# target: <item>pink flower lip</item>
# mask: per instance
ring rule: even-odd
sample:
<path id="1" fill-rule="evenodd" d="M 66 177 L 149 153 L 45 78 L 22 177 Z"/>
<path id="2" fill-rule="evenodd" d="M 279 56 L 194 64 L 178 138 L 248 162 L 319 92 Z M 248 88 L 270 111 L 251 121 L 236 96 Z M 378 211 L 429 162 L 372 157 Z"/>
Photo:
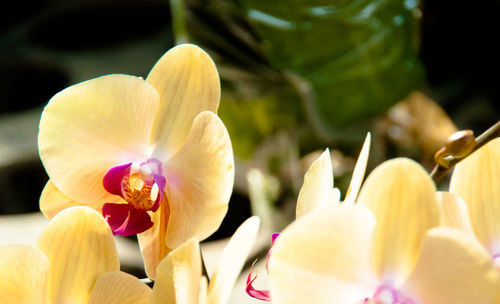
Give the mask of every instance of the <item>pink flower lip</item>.
<path id="1" fill-rule="evenodd" d="M 110 227 L 114 235 L 128 236 L 137 234 L 145 231 L 152 227 L 153 225 L 151 218 L 147 211 L 131 208 L 129 204 L 121 204 L 107 203 L 102 207 L 102 212 Z"/>
<path id="2" fill-rule="evenodd" d="M 254 267 L 255 262 L 254 262 L 251 267 L 250 271 L 247 277 L 246 286 L 246 290 L 247 294 L 254 298 L 264 301 L 268 301 L 267 302 L 271 301 L 271 298 L 269 290 L 259 290 L 255 289 L 252 285 L 255 280 L 256 280 L 258 275 L 257 276 L 256 274 L 254 278 L 252 278 L 253 265 Z"/>
<path id="3" fill-rule="evenodd" d="M 127 164 L 116 166 L 107 171 L 103 179 L 103 185 L 106 190 L 107 191 L 112 194 L 122 196 L 123 198 L 122 187 L 122 181 L 124 177 L 130 175 L 132 163 L 127 163 Z"/>
<path id="4" fill-rule="evenodd" d="M 500 253 L 496 253 L 492 255 L 492 258 L 493 262 L 498 270 L 500 270 Z"/>
<path id="5" fill-rule="evenodd" d="M 107 171 L 103 179 L 103 186 L 109 193 L 121 196 L 128 204 L 116 204 L 108 203 L 103 206 L 102 213 L 107 220 L 114 234 L 125 235 L 131 235 L 141 233 L 152 227 L 151 218 L 147 211 L 155 212 L 157 211 L 163 198 L 166 183 L 166 179 L 162 173 L 162 166 L 161 162 L 155 159 L 149 159 L 136 167 L 131 163 L 120 165 L 113 167 Z"/>
<path id="6" fill-rule="evenodd" d="M 247 277 L 246 288 L 246 290 L 247 294 L 254 298 L 264 301 L 271 301 L 271 298 L 269 290 L 259 290 L 255 289 L 252 285 L 255 280 L 256 280 L 258 275 L 256 275 L 253 279 L 252 276 L 253 267 L 256 262 L 255 260 L 251 267 L 250 271 Z M 271 239 L 271 247 L 268 252 L 267 254 L 266 263 L 266 271 L 268 271 L 268 264 L 270 255 L 275 241 L 281 233 L 273 233 Z"/>
<path id="7" fill-rule="evenodd" d="M 389 283 L 385 283 L 377 287 L 373 296 L 371 299 L 367 298 L 364 299 L 363 303 L 386 304 L 418 304 L 413 298 L 409 297 Z"/>

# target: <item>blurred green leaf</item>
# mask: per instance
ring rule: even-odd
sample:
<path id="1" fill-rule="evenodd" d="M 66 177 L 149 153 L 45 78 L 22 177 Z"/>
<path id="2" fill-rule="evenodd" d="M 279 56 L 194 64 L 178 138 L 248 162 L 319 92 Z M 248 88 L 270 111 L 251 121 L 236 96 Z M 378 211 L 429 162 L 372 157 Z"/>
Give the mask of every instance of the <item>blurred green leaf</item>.
<path id="1" fill-rule="evenodd" d="M 240 0 L 246 11 L 248 17 L 262 41 L 262 47 L 272 66 L 281 70 L 290 71 L 310 83 L 316 98 L 316 104 L 320 118 L 330 126 L 338 126 L 383 112 L 409 93 L 422 79 L 422 69 L 417 57 L 418 45 L 418 20 L 415 16 L 418 0 L 355 0 L 333 1 L 329 2 L 314 0 L 271 1 L 263 0 Z"/>
<path id="2" fill-rule="evenodd" d="M 219 109 L 219 114 L 226 125 L 230 134 L 235 152 L 238 157 L 247 159 L 252 157 L 256 148 L 264 139 L 278 130 L 293 129 L 303 124 L 302 106 L 300 98 L 295 89 L 284 76 L 283 72 L 271 66 L 260 48 L 260 40 L 254 32 L 246 17 L 245 12 L 239 5 L 229 0 L 186 0 L 185 5 L 185 18 L 189 40 L 201 46 L 209 53 L 216 63 L 222 81 L 222 99 Z M 180 29 L 173 33 L 177 42 L 178 37 L 182 38 L 184 31 Z"/>
<path id="3" fill-rule="evenodd" d="M 284 95 L 270 96 L 248 100 L 242 99 L 222 99 L 219 111 L 219 115 L 226 125 L 232 141 L 234 152 L 240 157 L 246 159 L 250 159 L 255 151 L 255 147 L 259 145 L 263 139 L 272 135 L 279 129 L 292 128 L 297 124 L 297 118 L 299 115 L 296 108 L 292 107 L 287 107 L 285 103 L 290 101 L 293 96 L 288 98 Z"/>
<path id="4" fill-rule="evenodd" d="M 354 142 L 362 140 L 365 130 L 360 132 L 358 123 L 385 111 L 419 85 L 423 75 L 421 65 L 417 57 L 418 45 L 418 0 L 346 0 L 331 2 L 312 0 L 273 1 L 261 0 L 186 0 L 184 12 L 189 39 L 205 48 L 215 60 L 221 76 L 223 92 L 220 114 L 227 126 L 234 143 L 236 154 L 241 157 L 250 157 L 257 146 L 269 135 L 278 130 L 286 129 L 303 130 L 302 134 L 315 134 L 301 140 L 309 144 L 320 141 L 327 144 L 335 140 Z M 182 38 L 183 30 L 177 34 Z"/>

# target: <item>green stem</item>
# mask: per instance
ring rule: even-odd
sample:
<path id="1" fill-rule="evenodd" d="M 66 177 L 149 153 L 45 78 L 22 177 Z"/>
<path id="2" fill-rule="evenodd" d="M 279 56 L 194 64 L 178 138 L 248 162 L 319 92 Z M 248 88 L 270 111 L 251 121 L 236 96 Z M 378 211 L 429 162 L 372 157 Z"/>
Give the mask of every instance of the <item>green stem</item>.
<path id="1" fill-rule="evenodd" d="M 175 43 L 177 45 L 184 43 L 189 42 L 189 38 L 186 27 L 185 9 L 184 4 L 184 0 L 169 0 L 171 9 L 172 26 Z"/>

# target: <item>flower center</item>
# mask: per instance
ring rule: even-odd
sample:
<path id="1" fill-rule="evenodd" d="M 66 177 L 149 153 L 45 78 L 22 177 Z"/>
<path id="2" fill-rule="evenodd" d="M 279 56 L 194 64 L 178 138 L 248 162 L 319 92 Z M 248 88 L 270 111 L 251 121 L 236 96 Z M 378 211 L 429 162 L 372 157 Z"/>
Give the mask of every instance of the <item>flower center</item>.
<path id="1" fill-rule="evenodd" d="M 407 296 L 400 291 L 395 288 L 392 285 L 384 284 L 378 287 L 375 292 L 371 299 L 366 298 L 363 303 L 366 304 L 418 304 L 415 300 Z"/>
<path id="2" fill-rule="evenodd" d="M 492 255 L 492 259 L 494 263 L 494 264 L 499 271 L 500 269 L 500 253 L 497 253 Z"/>
<path id="3" fill-rule="evenodd" d="M 125 176 L 122 180 L 122 190 L 124 199 L 136 209 L 143 210 L 151 210 L 158 196 L 158 191 L 159 189 L 156 183 L 149 185 L 143 180 L 139 174 L 134 174 L 129 176 Z"/>
<path id="4" fill-rule="evenodd" d="M 106 174 L 103 181 L 104 187 L 110 193 L 121 196 L 133 209 L 148 211 L 156 211 L 159 207 L 166 184 L 166 180 L 162 173 L 162 167 L 161 162 L 155 159 L 151 159 L 139 165 L 134 165 L 130 163 L 111 168 Z"/>

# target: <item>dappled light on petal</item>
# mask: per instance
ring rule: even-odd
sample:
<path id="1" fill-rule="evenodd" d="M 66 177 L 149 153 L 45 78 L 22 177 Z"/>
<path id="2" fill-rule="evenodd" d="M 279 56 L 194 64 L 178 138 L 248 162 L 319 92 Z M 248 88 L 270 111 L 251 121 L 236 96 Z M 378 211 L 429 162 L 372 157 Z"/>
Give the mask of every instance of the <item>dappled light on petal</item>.
<path id="1" fill-rule="evenodd" d="M 107 75 L 71 86 L 55 95 L 49 102 L 42 113 L 39 130 L 38 140 L 39 152 L 44 166 L 53 183 L 62 193 L 80 203 L 93 202 L 109 196 L 102 184 L 103 178 L 108 169 L 114 166 L 144 158 L 149 152 L 149 140 L 152 126 L 158 107 L 158 94 L 152 86 L 140 78 L 126 75 Z"/>
<path id="2" fill-rule="evenodd" d="M 419 259 L 412 273 L 404 285 L 404 289 L 418 296 L 422 303 L 437 304 L 460 304 L 483 303 L 500 303 L 500 273 L 494 266 L 489 255 L 479 243 L 464 232 L 447 227 L 440 227 L 431 230 L 423 241 L 422 248 Z"/>
<path id="3" fill-rule="evenodd" d="M 283 231 L 274 243 L 269 262 L 269 276 L 272 301 L 276 304 L 331 303 L 353 303 L 362 299 L 363 295 L 368 295 L 372 292 L 368 283 L 373 283 L 374 277 L 370 274 L 369 260 L 370 242 L 375 224 L 373 216 L 366 208 L 359 206 L 339 206 L 333 205 L 317 209 L 298 219 Z M 360 280 L 368 285 L 359 284 Z"/>
<path id="4" fill-rule="evenodd" d="M 39 250 L 29 246 L 21 245 L 9 245 L 0 247 L 0 303 L 31 304 L 33 303 L 42 304 L 46 303 L 46 283 L 49 266 L 49 262 L 46 256 Z"/>
<path id="5" fill-rule="evenodd" d="M 462 161 L 456 166 L 450 182 L 450 191 L 459 195 L 467 205 L 472 226 L 477 237 L 482 244 L 492 253 L 500 253 L 500 137 L 491 141 L 487 144 Z"/>
<path id="6" fill-rule="evenodd" d="M 72 207 L 62 211 L 53 218 L 38 240 L 37 246 L 47 257 L 50 263 L 47 294 L 50 302 L 54 301 L 60 303 L 87 303 L 93 286 L 98 278 L 105 272 L 119 270 L 119 260 L 112 234 L 104 218 L 98 212 L 86 207 Z"/>
<path id="7" fill-rule="evenodd" d="M 119 271 L 111 271 L 113 272 L 108 272 L 99 277 L 94 287 L 88 304 L 147 304 L 151 303 L 151 288 L 132 275 Z"/>
<path id="8" fill-rule="evenodd" d="M 151 141 L 159 144 L 154 156 L 172 157 L 179 149 L 188 135 L 192 122 L 199 113 L 206 110 L 216 112 L 220 101 L 220 84 L 218 72 L 211 58 L 200 47 L 190 44 L 182 44 L 171 49 L 158 61 L 149 74 L 146 80 L 158 91 L 160 98 L 160 107 L 155 121 Z"/>
<path id="9" fill-rule="evenodd" d="M 421 244 L 427 230 L 440 224 L 440 215 L 435 194 L 436 189 L 434 184 L 426 172 L 418 163 L 406 158 L 398 158 L 385 162 L 376 168 L 367 178 L 358 197 L 358 203 L 371 209 L 377 221 L 374 235 L 372 256 L 375 269 L 379 279 L 389 279 L 397 284 L 408 275 L 416 262 Z"/>

